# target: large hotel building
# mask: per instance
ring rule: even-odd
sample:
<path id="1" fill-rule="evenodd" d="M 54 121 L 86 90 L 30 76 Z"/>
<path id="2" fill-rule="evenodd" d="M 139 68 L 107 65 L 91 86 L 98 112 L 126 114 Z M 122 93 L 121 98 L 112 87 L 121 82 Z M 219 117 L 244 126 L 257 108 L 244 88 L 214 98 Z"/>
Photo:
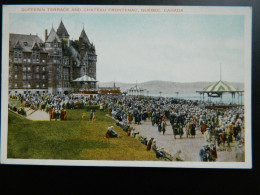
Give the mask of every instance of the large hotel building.
<path id="1" fill-rule="evenodd" d="M 45 40 L 43 41 L 38 35 L 10 34 L 9 41 L 9 94 L 20 94 L 35 93 L 42 94 L 46 93 L 55 94 L 65 94 L 83 89 L 89 91 L 94 91 L 97 89 L 96 82 L 96 67 L 97 57 L 95 47 L 89 40 L 84 28 L 81 33 L 78 40 L 70 41 L 70 36 L 65 27 L 62 20 L 56 32 L 53 27 L 49 33 L 45 29 Z"/>

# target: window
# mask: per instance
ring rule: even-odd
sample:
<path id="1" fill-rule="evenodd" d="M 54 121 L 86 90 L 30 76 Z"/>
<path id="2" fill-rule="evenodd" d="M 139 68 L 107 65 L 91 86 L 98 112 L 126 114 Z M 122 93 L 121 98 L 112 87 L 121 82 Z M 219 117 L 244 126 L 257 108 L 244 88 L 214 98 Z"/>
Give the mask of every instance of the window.
<path id="1" fill-rule="evenodd" d="M 36 83 L 36 88 L 39 88 L 39 83 Z"/>
<path id="2" fill-rule="evenodd" d="M 42 71 L 45 71 L 45 67 L 42 67 Z"/>
<path id="3" fill-rule="evenodd" d="M 26 58 L 24 58 L 23 61 L 26 62 Z"/>
<path id="4" fill-rule="evenodd" d="M 14 70 L 16 71 L 17 70 L 17 66 L 14 66 Z"/>
<path id="5" fill-rule="evenodd" d="M 42 75 L 42 79 L 45 79 L 45 75 Z"/>
<path id="6" fill-rule="evenodd" d="M 36 79 L 39 79 L 39 74 L 36 74 Z"/>
<path id="7" fill-rule="evenodd" d="M 30 64 L 31 60 L 29 57 L 27 60 Z"/>
<path id="8" fill-rule="evenodd" d="M 44 82 L 42 85 L 43 89 L 45 86 Z"/>
<path id="9" fill-rule="evenodd" d="M 29 71 L 32 69 L 29 67 L 26 69 Z"/>
<path id="10" fill-rule="evenodd" d="M 17 79 L 18 77 L 17 73 L 16 75 L 15 73 L 14 78 Z"/>
<path id="11" fill-rule="evenodd" d="M 62 83 L 60 81 L 57 85 L 57 88 L 61 88 L 62 87 Z"/>
<path id="12" fill-rule="evenodd" d="M 64 75 L 64 79 L 67 80 L 69 79 L 69 76 L 68 75 Z"/>
<path id="13" fill-rule="evenodd" d="M 45 63 L 45 60 L 43 58 L 42 63 Z"/>
<path id="14" fill-rule="evenodd" d="M 64 85 L 65 88 L 68 88 L 69 87 L 69 83 L 67 82 L 65 82 Z"/>
<path id="15" fill-rule="evenodd" d="M 29 44 L 26 42 L 24 42 L 24 46 L 27 46 Z"/>
<path id="16" fill-rule="evenodd" d="M 14 83 L 14 87 L 17 87 L 17 83 Z"/>
<path id="17" fill-rule="evenodd" d="M 39 66 L 36 66 L 35 71 L 38 72 L 39 72 Z"/>

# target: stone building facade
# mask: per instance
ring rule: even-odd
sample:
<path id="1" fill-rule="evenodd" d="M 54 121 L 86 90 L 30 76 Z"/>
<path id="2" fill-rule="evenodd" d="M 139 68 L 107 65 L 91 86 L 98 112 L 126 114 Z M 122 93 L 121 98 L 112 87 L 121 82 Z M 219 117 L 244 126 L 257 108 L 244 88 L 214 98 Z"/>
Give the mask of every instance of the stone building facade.
<path id="1" fill-rule="evenodd" d="M 61 22 L 56 32 L 53 27 L 48 35 L 48 30 L 45 30 L 45 37 L 44 42 L 38 35 L 10 34 L 9 39 L 9 94 L 18 94 L 35 93 L 42 94 L 46 93 L 53 94 L 66 94 L 75 91 L 83 90 L 94 91 L 96 90 L 96 69 L 97 57 L 94 44 L 90 42 L 84 29 L 82 31 L 78 40 L 73 41 L 69 39 L 69 35 L 62 21 Z M 85 75 L 89 78 L 90 82 L 78 83 L 73 81 L 80 77 L 85 76 Z"/>

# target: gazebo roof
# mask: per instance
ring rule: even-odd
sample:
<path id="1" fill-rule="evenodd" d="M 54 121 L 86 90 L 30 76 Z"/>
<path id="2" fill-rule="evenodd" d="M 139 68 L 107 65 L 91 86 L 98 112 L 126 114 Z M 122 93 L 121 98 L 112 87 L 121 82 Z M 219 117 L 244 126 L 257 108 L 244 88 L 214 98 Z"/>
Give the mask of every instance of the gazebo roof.
<path id="1" fill-rule="evenodd" d="M 96 82 L 98 81 L 93 78 L 86 75 L 83 76 L 78 78 L 72 81 L 75 82 Z"/>
<path id="2" fill-rule="evenodd" d="M 142 91 L 146 89 L 144 89 L 136 86 L 131 88 L 128 90 L 138 91 Z"/>
<path id="3" fill-rule="evenodd" d="M 237 89 L 231 85 L 226 83 L 227 82 L 224 82 L 220 80 L 220 81 L 217 82 L 207 86 L 208 87 L 206 87 L 201 91 L 200 92 L 208 93 L 213 92 L 237 92 L 241 91 Z"/>

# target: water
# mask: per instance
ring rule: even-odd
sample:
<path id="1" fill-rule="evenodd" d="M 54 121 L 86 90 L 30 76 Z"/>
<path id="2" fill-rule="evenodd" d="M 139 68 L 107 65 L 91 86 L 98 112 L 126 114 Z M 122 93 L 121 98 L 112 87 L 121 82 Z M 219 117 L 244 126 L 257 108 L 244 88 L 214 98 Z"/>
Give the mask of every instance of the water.
<path id="1" fill-rule="evenodd" d="M 179 99 L 192 100 L 198 100 L 202 101 L 203 100 L 203 96 L 198 93 L 182 93 L 176 94 L 177 93 L 173 94 L 149 94 L 149 96 L 160 97 L 171 97 Z M 234 101 L 233 103 L 232 99 L 232 95 L 228 93 L 224 93 L 222 97 L 222 103 L 228 104 L 232 103 L 239 104 L 239 105 L 244 104 L 244 96 L 243 96 L 236 94 Z M 210 98 L 206 95 L 208 94 L 204 94 L 204 101 L 208 102 L 209 101 L 217 103 L 221 103 L 221 98 Z"/>

